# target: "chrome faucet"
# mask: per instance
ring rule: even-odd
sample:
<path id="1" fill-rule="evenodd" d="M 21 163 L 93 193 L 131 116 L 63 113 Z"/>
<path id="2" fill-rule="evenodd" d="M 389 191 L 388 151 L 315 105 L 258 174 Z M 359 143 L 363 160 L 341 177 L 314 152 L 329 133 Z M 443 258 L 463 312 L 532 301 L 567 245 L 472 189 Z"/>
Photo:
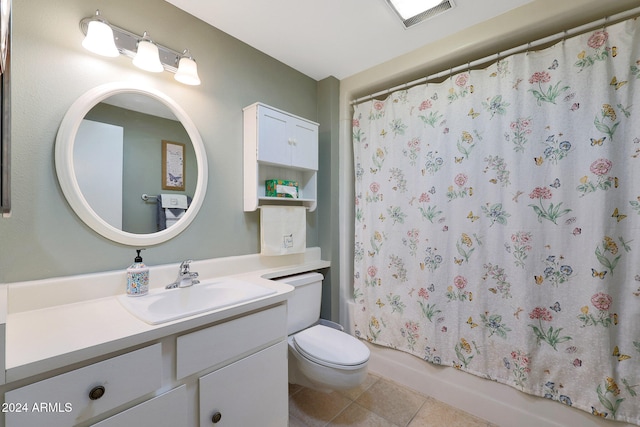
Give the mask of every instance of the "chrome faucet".
<path id="1" fill-rule="evenodd" d="M 200 275 L 196 272 L 190 272 L 190 264 L 193 260 L 184 260 L 180 265 L 180 270 L 177 279 L 172 283 L 166 286 L 166 289 L 181 288 L 188 287 L 201 282 L 196 278 Z"/>

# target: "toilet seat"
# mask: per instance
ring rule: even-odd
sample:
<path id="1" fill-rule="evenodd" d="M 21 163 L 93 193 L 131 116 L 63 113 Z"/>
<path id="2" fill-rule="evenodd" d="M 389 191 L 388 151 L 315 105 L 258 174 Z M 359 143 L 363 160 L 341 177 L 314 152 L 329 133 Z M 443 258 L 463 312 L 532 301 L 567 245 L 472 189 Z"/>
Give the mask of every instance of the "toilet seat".
<path id="1" fill-rule="evenodd" d="M 364 344 L 354 337 L 348 334 L 333 328 L 321 325 L 317 325 L 295 334 L 293 337 L 293 343 L 298 352 L 306 358 L 314 362 L 324 366 L 347 370 L 352 370 L 361 368 L 363 364 L 367 362 L 370 355 L 370 350 Z"/>

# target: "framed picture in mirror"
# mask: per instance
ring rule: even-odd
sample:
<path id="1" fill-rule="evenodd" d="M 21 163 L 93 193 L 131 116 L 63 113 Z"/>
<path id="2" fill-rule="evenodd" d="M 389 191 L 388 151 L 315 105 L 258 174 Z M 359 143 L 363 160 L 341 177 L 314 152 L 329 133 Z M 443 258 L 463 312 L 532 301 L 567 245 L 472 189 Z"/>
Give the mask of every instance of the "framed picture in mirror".
<path id="1" fill-rule="evenodd" d="M 174 142 L 163 140 L 162 143 L 162 175 L 163 173 L 162 189 L 166 190 L 185 191 L 185 158 L 185 143 Z"/>

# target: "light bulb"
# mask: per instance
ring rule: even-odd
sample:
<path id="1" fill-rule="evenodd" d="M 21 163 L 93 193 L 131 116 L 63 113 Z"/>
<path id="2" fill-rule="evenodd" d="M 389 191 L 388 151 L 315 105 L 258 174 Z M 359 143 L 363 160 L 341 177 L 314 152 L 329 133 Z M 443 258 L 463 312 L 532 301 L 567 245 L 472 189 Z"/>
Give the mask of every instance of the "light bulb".
<path id="1" fill-rule="evenodd" d="M 88 50 L 99 55 L 110 57 L 117 57 L 119 52 L 115 44 L 113 31 L 106 21 L 102 20 L 99 16 L 99 11 L 96 11 L 96 17 L 92 20 L 88 22 L 87 29 L 87 33 L 81 45 Z"/>
<path id="2" fill-rule="evenodd" d="M 201 83 L 197 71 L 197 65 L 194 59 L 190 57 L 183 56 L 179 62 L 178 70 L 174 76 L 175 80 L 188 85 L 200 85 Z"/>
<path id="3" fill-rule="evenodd" d="M 153 72 L 162 72 L 164 68 L 159 58 L 159 51 L 157 46 L 147 37 L 146 31 L 143 36 L 143 39 L 138 42 L 137 52 L 133 60 L 133 64 L 137 67 L 146 71 Z"/>

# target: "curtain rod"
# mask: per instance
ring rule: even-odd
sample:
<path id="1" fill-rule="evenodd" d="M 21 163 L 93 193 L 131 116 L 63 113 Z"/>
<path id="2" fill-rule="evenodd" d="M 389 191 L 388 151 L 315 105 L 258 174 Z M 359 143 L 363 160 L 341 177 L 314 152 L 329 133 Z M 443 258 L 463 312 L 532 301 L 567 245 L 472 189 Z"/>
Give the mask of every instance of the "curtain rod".
<path id="1" fill-rule="evenodd" d="M 549 36 L 494 54 L 436 73 L 374 93 L 351 101 L 350 104 L 355 105 L 372 99 L 380 95 L 388 94 L 400 89 L 406 89 L 416 85 L 446 76 L 450 76 L 459 71 L 468 70 L 479 65 L 486 64 L 517 53 L 530 50 L 533 48 L 543 45 L 575 35 L 616 22 L 625 20 L 640 14 L 640 6 L 602 19 Z"/>

